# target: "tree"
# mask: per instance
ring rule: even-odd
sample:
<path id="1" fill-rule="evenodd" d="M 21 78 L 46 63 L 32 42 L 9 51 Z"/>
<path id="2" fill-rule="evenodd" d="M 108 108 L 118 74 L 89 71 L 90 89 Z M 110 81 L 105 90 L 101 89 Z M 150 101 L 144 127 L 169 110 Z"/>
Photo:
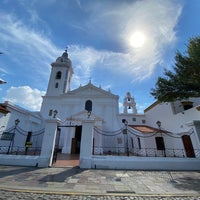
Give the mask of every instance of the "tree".
<path id="1" fill-rule="evenodd" d="M 186 99 L 190 97 L 199 97 L 200 95 L 200 35 L 199 37 L 191 38 L 187 46 L 187 50 L 186 55 L 181 54 L 178 50 L 176 53 L 175 58 L 175 66 L 173 67 L 173 71 L 172 71 L 165 69 L 164 74 L 165 77 L 158 77 L 155 88 L 151 89 L 151 93 L 158 101 L 163 102 L 169 102 L 173 101 Z"/>

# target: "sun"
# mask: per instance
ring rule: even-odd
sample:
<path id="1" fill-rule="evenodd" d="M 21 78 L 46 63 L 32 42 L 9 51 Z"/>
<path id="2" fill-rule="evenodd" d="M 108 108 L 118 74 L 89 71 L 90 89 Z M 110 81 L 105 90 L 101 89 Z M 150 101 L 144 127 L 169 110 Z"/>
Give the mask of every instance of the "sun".
<path id="1" fill-rule="evenodd" d="M 134 32 L 131 36 L 129 40 L 131 46 L 135 48 L 139 48 L 143 46 L 145 42 L 145 38 L 146 39 L 144 34 L 142 32 L 138 31 L 136 32 Z"/>

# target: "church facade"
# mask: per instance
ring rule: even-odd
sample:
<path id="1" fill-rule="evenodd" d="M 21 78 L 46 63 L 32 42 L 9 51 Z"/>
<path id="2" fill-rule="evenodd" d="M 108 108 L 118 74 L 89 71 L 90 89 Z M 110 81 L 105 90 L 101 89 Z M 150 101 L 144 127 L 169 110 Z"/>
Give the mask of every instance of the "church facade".
<path id="1" fill-rule="evenodd" d="M 174 159 L 175 167 L 177 170 L 184 163 L 189 163 L 188 160 L 180 160 L 186 158 L 198 163 L 196 166 L 200 167 L 200 98 L 193 98 L 186 101 L 179 101 L 171 103 L 162 103 L 156 102 L 145 109 L 144 114 L 138 114 L 135 101 L 130 92 L 126 93 L 123 103 L 123 113 L 119 113 L 119 96 L 94 85 L 90 81 L 85 85 L 73 90 L 70 89 L 73 73 L 72 63 L 68 56 L 68 52 L 65 52 L 53 62 L 47 90 L 42 103 L 40 112 L 31 112 L 7 102 L 2 103 L 0 109 L 0 125 L 1 129 L 0 152 L 3 157 L 5 162 L 7 154 L 13 154 L 13 152 L 28 152 L 32 149 L 39 149 L 34 161 L 29 162 L 41 166 L 50 166 L 53 164 L 54 154 L 58 152 L 62 154 L 80 154 L 80 167 L 85 168 L 96 168 L 99 166 L 103 168 L 124 168 L 135 169 L 144 168 L 145 161 L 138 160 L 138 158 L 148 158 L 146 162 L 158 162 L 163 161 L 161 166 L 168 170 L 166 162 L 172 162 L 168 159 Z M 22 157 L 18 164 L 23 163 L 22 159 L 27 157 Z M 188 164 L 185 164 L 185 169 L 190 168 Z M 133 162 L 137 163 L 142 162 L 138 165 L 133 165 Z M 149 169 L 155 169 L 156 164 Z M 175 158 L 179 158 L 178 162 Z"/>

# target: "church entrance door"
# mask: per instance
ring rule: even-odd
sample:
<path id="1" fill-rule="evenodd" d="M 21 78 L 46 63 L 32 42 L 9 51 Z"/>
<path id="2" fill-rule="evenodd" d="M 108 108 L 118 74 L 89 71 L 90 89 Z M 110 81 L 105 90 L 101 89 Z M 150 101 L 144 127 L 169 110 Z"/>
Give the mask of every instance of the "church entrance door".
<path id="1" fill-rule="evenodd" d="M 72 138 L 71 143 L 71 152 L 69 153 L 61 153 L 61 151 L 57 151 L 57 148 L 55 148 L 54 155 L 53 166 L 56 167 L 74 167 L 79 166 L 79 160 L 80 148 L 81 140 L 82 130 L 82 126 L 80 125 L 61 125 L 63 126 L 59 126 L 58 129 L 59 130 L 60 130 L 59 128 L 72 127 L 76 128 L 75 129 L 74 137 Z M 56 141 L 58 141 L 57 139 Z"/>
<path id="2" fill-rule="evenodd" d="M 76 126 L 75 133 L 75 135 L 73 139 L 72 137 L 71 146 L 71 154 L 80 154 L 80 148 L 81 140 L 82 130 L 82 126 Z"/>

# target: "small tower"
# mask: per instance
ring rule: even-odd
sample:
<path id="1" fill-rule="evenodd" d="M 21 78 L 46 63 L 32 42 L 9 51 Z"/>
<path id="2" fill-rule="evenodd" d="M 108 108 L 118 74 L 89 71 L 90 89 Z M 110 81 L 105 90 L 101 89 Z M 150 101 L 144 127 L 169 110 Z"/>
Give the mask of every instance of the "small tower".
<path id="1" fill-rule="evenodd" d="M 50 77 L 46 94 L 46 96 L 58 96 L 67 92 L 70 91 L 70 82 L 72 77 L 73 71 L 71 60 L 68 58 L 68 54 L 66 49 L 65 51 L 62 55 L 62 56 L 57 58 L 56 61 L 51 64 L 52 67 Z"/>
<path id="2" fill-rule="evenodd" d="M 132 114 L 137 114 L 136 104 L 134 98 L 132 97 L 131 96 L 130 92 L 127 92 L 126 97 L 125 95 L 123 103 L 124 109 L 124 113 L 127 114 L 128 113 L 128 109 L 132 109 Z"/>

